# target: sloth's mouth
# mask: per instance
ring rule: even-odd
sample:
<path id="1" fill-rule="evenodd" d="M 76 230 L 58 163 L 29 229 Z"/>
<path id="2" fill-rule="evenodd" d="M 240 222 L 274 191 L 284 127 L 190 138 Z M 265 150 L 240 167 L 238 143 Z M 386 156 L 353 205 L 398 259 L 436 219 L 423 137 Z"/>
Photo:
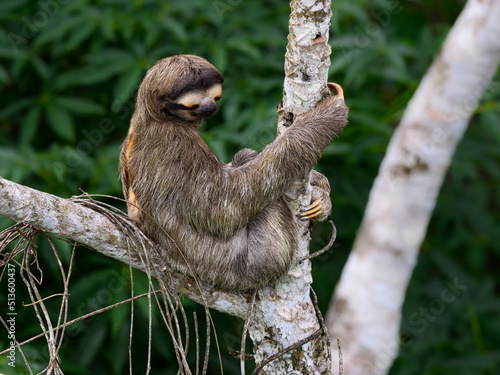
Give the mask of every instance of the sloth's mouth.
<path id="1" fill-rule="evenodd" d="M 194 118 L 204 119 L 208 118 L 215 114 L 215 113 L 217 109 L 216 107 L 212 108 L 202 109 L 192 112 L 191 111 L 191 116 L 196 117 Z"/>

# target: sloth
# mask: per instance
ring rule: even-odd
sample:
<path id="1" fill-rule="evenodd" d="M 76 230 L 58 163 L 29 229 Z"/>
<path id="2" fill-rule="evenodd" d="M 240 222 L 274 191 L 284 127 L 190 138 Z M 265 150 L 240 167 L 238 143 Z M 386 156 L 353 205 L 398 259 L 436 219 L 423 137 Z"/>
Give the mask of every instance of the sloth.
<path id="1" fill-rule="evenodd" d="M 348 109 L 340 95 L 326 97 L 307 113 L 296 116 L 287 130 L 259 152 L 245 148 L 237 153 L 229 164 L 222 162 L 200 137 L 198 130 L 203 120 L 212 116 L 216 111 L 222 92 L 223 77 L 219 71 L 205 59 L 197 56 L 181 54 L 159 60 L 147 73 L 138 90 L 136 105 L 128 134 L 122 146 L 120 158 L 120 173 L 129 215 L 155 244 L 171 269 L 197 278 L 218 288 L 240 291 L 247 291 L 270 285 L 287 272 L 297 254 L 299 220 L 323 220 L 329 215 L 331 207 L 328 179 L 313 170 L 311 177 L 313 203 L 295 218 L 283 195 L 291 185 L 300 180 L 313 168 L 325 148 L 347 123 Z"/>

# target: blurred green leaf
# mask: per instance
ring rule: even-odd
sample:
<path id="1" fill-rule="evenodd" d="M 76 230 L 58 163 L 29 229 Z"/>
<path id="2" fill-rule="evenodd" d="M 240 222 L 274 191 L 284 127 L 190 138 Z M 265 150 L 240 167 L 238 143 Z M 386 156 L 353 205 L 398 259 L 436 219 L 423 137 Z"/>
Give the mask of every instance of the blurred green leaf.
<path id="1" fill-rule="evenodd" d="M 258 61 L 262 60 L 262 55 L 259 49 L 253 46 L 247 42 L 234 39 L 235 40 L 228 41 L 227 46 L 229 48 L 235 51 L 236 52 L 244 53 L 245 54 L 249 57 L 256 61 Z"/>
<path id="2" fill-rule="evenodd" d="M 40 111 L 39 107 L 34 107 L 29 110 L 22 123 L 21 127 L 20 138 L 20 142 L 23 146 L 31 143 L 37 132 L 38 127 L 40 119 Z"/>
<path id="3" fill-rule="evenodd" d="M 129 97 L 133 91 L 136 91 L 139 85 L 140 81 L 143 76 L 144 72 L 142 67 L 137 65 L 138 66 L 131 66 L 129 70 L 125 71 L 119 78 L 113 90 L 113 97 L 117 100 L 122 100 Z"/>
<path id="4" fill-rule="evenodd" d="M 174 35 L 181 43 L 185 43 L 188 42 L 189 38 L 188 34 L 184 26 L 179 22 L 172 17 L 166 17 L 162 22 L 162 26 L 168 31 Z"/>
<path id="5" fill-rule="evenodd" d="M 368 15 L 365 9 L 364 9 L 357 4 L 350 2 L 339 2 L 338 7 L 337 13 L 343 17 L 347 17 L 348 15 L 353 16 L 354 20 L 362 24 L 368 21 Z"/>
<path id="6" fill-rule="evenodd" d="M 226 46 L 223 46 L 215 45 L 212 54 L 212 59 L 211 59 L 213 63 L 218 69 L 221 73 L 225 72 L 228 61 L 228 52 L 226 48 Z"/>
<path id="7" fill-rule="evenodd" d="M 0 117 L 8 118 L 18 113 L 28 106 L 33 104 L 34 102 L 33 98 L 26 98 L 22 99 L 22 98 L 14 102 L 9 103 L 6 105 L 1 107 L 0 113 Z"/>
<path id="8" fill-rule="evenodd" d="M 0 57 L 11 59 L 17 57 L 18 54 L 17 49 L 18 51 L 18 46 L 16 36 L 18 34 L 12 33 L 8 33 L 10 34 L 4 34 L 5 38 L 9 43 L 5 45 L 0 45 Z M 26 39 L 21 37 L 20 41 L 24 41 Z"/>
<path id="9" fill-rule="evenodd" d="M 6 69 L 5 68 L 0 66 L 0 82 L 4 84 L 8 82 L 10 78 L 9 79 L 9 75 Z"/>
<path id="10" fill-rule="evenodd" d="M 35 41 L 35 45 L 39 47 L 52 42 L 58 41 L 63 39 L 71 29 L 79 26 L 82 22 L 82 18 L 77 16 L 72 16 L 68 17 L 60 17 L 52 20 L 44 27 L 40 29 L 40 33 L 36 36 Z"/>
<path id="11" fill-rule="evenodd" d="M 18 0 L 20 1 L 10 2 L 1 2 L 0 5 L 0 14 L 6 14 L 23 6 L 28 0 Z"/>
<path id="12" fill-rule="evenodd" d="M 110 40 L 114 40 L 115 38 L 115 28 L 114 28 L 116 20 L 113 13 L 110 11 L 103 10 L 101 17 L 101 28 L 102 34 L 104 38 Z"/>
<path id="13" fill-rule="evenodd" d="M 53 101 L 57 106 L 62 107 L 72 112 L 84 115 L 102 115 L 105 111 L 103 106 L 92 101 L 84 98 L 72 97 L 56 97 Z"/>
<path id="14" fill-rule="evenodd" d="M 65 140 L 71 142 L 75 140 L 75 125 L 72 118 L 67 110 L 57 106 L 55 104 L 51 104 L 46 107 L 46 112 L 48 120 L 49 125 L 56 135 Z"/>
<path id="15" fill-rule="evenodd" d="M 105 341 L 107 334 L 107 327 L 105 321 L 101 320 L 94 320 L 93 324 L 91 324 L 85 329 L 86 333 L 80 345 L 78 353 L 77 361 L 81 366 L 88 367 L 94 362 L 95 358 L 98 354 Z"/>
<path id="16" fill-rule="evenodd" d="M 49 68 L 45 62 L 43 60 L 36 56 L 34 56 L 32 60 L 33 65 L 36 70 L 41 78 L 44 80 L 46 80 L 50 77 L 51 73 Z"/>
<path id="17" fill-rule="evenodd" d="M 83 16 L 82 15 L 79 22 L 73 25 L 73 30 L 69 35 L 65 43 L 59 44 L 55 52 L 56 56 L 66 52 L 71 50 L 84 41 L 89 38 L 95 29 L 98 25 L 94 20 L 90 20 Z"/>
<path id="18" fill-rule="evenodd" d="M 91 85 L 109 80 L 112 77 L 126 70 L 129 66 L 129 62 L 127 61 L 118 60 L 105 65 L 106 64 L 99 64 L 89 65 L 80 69 L 75 69 L 59 76 L 56 81 L 56 88 L 61 89 L 73 86 L 84 85 Z"/>
<path id="19" fill-rule="evenodd" d="M 11 76 L 18 80 L 21 78 L 21 74 L 24 68 L 28 65 L 30 58 L 27 53 L 20 53 L 18 54 L 17 59 L 13 60 L 13 64 L 12 62 L 10 73 L 11 71 Z"/>

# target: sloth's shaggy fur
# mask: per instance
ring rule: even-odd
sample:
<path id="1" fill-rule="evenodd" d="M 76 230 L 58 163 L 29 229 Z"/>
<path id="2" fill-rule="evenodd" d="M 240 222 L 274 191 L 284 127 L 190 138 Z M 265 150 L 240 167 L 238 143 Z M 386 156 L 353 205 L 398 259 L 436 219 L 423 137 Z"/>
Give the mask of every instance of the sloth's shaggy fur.
<path id="1" fill-rule="evenodd" d="M 347 122 L 348 109 L 340 97 L 326 97 L 311 111 L 295 117 L 292 125 L 259 153 L 246 149 L 239 152 L 230 164 L 222 163 L 197 133 L 202 119 L 211 116 L 217 105 L 223 78 L 214 66 L 200 57 L 189 55 L 176 55 L 162 60 L 149 70 L 140 87 L 129 133 L 123 145 L 120 159 L 122 180 L 126 199 L 131 202 L 128 214 L 139 223 L 141 228 L 160 248 L 172 268 L 217 286 L 237 290 L 248 290 L 269 284 L 287 272 L 297 248 L 297 233 L 296 220 L 282 196 L 286 189 L 313 168 L 325 148 L 336 135 L 340 133 Z M 316 181 L 313 185 L 328 197 L 329 185 L 325 177 L 316 172 L 313 177 Z"/>

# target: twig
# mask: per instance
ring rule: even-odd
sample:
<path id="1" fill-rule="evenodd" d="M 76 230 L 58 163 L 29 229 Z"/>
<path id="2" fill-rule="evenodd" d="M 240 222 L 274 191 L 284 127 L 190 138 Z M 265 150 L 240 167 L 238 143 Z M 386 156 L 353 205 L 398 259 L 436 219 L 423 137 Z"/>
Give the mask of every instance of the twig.
<path id="1" fill-rule="evenodd" d="M 196 350 L 196 375 L 199 375 L 199 353 L 200 355 L 199 348 L 199 338 L 198 325 L 197 316 L 196 312 L 193 312 L 194 324 L 195 333 L 196 345 L 195 344 Z"/>
<path id="2" fill-rule="evenodd" d="M 312 334 L 304 339 L 300 340 L 284 349 L 279 351 L 279 352 L 272 355 L 267 358 L 253 371 L 251 375 L 255 375 L 259 374 L 266 365 L 272 361 L 278 358 L 284 354 L 294 349 L 299 347 L 308 342 L 322 335 L 323 330 L 324 329 L 320 328 Z"/>
<path id="3" fill-rule="evenodd" d="M 80 317 L 74 319 L 61 325 L 59 328 L 66 327 L 77 322 L 106 311 L 125 304 L 130 302 L 133 300 L 139 299 L 147 296 L 149 292 L 148 292 L 120 302 L 114 304 L 94 311 L 86 314 Z M 43 332 L 26 340 L 18 345 L 22 346 L 39 338 L 44 336 L 47 333 Z M 9 351 L 8 349 L 1 352 L 0 351 L 0 355 L 7 353 Z M 161 292 L 157 290 L 153 293 L 158 293 Z M 58 327 L 52 329 L 54 332 Z"/>
<path id="4" fill-rule="evenodd" d="M 241 352 L 230 347 L 228 347 L 228 353 L 232 356 L 237 359 L 240 359 L 242 355 L 244 356 L 245 360 L 255 360 L 255 355 L 247 353 L 241 353 Z"/>
<path id="5" fill-rule="evenodd" d="M 30 264 L 35 264 L 38 270 L 41 272 L 36 256 L 36 252 L 32 251 L 31 246 L 27 243 L 23 257 L 22 266 L 19 273 L 27 288 L 30 298 L 32 302 L 39 301 L 39 303 L 33 305 L 37 317 L 41 328 L 46 339 L 50 358 L 49 359 L 49 363 L 46 369 L 48 372 L 48 369 L 54 367 L 57 362 L 56 337 L 54 334 L 57 330 L 53 328 L 50 316 L 39 292 L 36 284 L 40 284 L 43 279 L 43 275 L 39 280 L 35 278 L 30 268 Z M 38 231 L 34 230 L 28 232 L 26 236 L 30 238 L 29 243 L 33 243 L 34 238 Z M 34 260 L 30 263 L 29 258 L 33 254 Z M 26 277 L 23 272 L 23 267 L 26 273 Z"/>
<path id="6" fill-rule="evenodd" d="M 203 367 L 202 375 L 206 375 L 207 373 L 208 361 L 209 357 L 210 343 L 210 315 L 208 309 L 209 308 L 205 306 L 206 320 L 207 329 L 206 334 L 206 345 L 204 362 Z M 221 366 L 221 370 L 222 372 L 222 368 Z"/>
<path id="7" fill-rule="evenodd" d="M 316 252 L 303 257 L 299 260 L 303 261 L 304 260 L 313 258 L 318 256 L 329 250 L 335 241 L 336 239 L 336 228 L 332 220 L 329 220 L 330 225 L 331 223 L 332 229 L 332 234 L 329 243 L 322 249 Z"/>
<path id="8" fill-rule="evenodd" d="M 337 338 L 337 344 L 339 352 L 339 375 L 343 375 L 343 357 L 342 353 L 341 342 L 339 338 Z"/>
<path id="9" fill-rule="evenodd" d="M 244 324 L 241 342 L 240 357 L 240 365 L 241 375 L 245 375 L 245 350 L 246 338 L 250 320 L 251 315 L 252 315 L 256 297 L 257 293 L 257 290 L 255 290 L 252 295 L 252 297 L 247 315 Z"/>
<path id="10" fill-rule="evenodd" d="M 320 323 L 320 325 L 323 330 L 326 341 L 328 353 L 329 362 L 331 363 L 332 355 L 330 339 L 325 321 L 323 316 L 319 308 L 318 303 L 317 295 L 316 294 L 312 287 L 311 286 L 310 290 L 314 307 Z"/>
<path id="11" fill-rule="evenodd" d="M 129 358 L 129 375 L 133 375 L 132 364 L 133 366 L 132 359 L 132 342 L 133 338 L 134 316 L 134 300 L 132 299 L 130 306 L 130 317 L 129 340 L 128 350 Z M 131 298 L 135 297 L 134 296 L 134 284 L 132 268 L 131 261 L 131 252 L 128 248 L 128 259 L 130 279 L 130 288 Z M 147 375 L 149 372 L 149 367 L 148 365 L 146 373 Z M 149 361 L 150 357 L 148 355 L 148 364 L 149 365 Z M 150 336 L 148 342 L 152 341 Z M 149 319 L 151 322 L 151 315 Z"/>
<path id="12" fill-rule="evenodd" d="M 62 318 L 62 322 L 67 322 L 68 315 L 69 297 L 69 282 L 71 275 L 75 257 L 76 249 L 76 243 L 73 244 L 72 253 L 69 264 L 67 277 L 65 277 L 64 273 L 64 269 L 58 255 L 54 245 L 52 241 L 50 241 L 52 247 L 56 257 L 61 266 L 61 271 L 63 279 L 64 296 L 61 302 L 61 310 L 56 329 L 60 326 L 61 322 L 61 318 L 64 308 L 64 315 Z M 58 353 L 63 342 L 65 327 L 62 327 L 59 337 L 59 344 L 57 348 Z"/>

